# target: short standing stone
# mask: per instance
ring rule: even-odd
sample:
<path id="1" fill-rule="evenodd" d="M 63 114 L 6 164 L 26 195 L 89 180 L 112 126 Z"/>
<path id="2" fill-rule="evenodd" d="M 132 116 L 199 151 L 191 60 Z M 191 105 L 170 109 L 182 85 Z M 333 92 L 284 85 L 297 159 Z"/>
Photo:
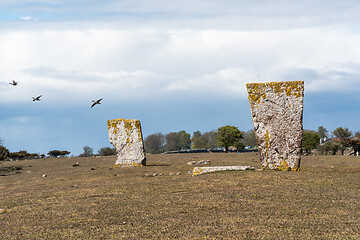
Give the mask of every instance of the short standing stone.
<path id="1" fill-rule="evenodd" d="M 304 81 L 292 81 L 288 82 L 252 83 L 247 84 L 247 88 L 255 134 L 258 145 L 260 157 L 263 169 L 289 170 L 298 171 L 300 167 L 301 144 L 303 131 L 302 121 L 303 117 L 303 107 L 304 85 Z"/>
<path id="2" fill-rule="evenodd" d="M 115 167 L 118 166 L 124 167 L 127 166 L 142 166 L 146 165 L 146 160 L 143 141 L 141 127 L 139 120 L 131 119 L 120 119 L 107 120 L 109 139 L 112 144 L 113 144 L 116 149 L 117 155 L 117 159 L 115 163 Z"/>

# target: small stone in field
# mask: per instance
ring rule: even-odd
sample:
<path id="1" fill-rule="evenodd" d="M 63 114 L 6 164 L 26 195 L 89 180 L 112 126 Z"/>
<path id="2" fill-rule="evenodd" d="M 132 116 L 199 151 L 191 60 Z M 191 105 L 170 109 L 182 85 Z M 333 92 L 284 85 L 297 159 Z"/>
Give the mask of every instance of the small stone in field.
<path id="1" fill-rule="evenodd" d="M 0 209 L 0 214 L 5 213 L 7 211 L 4 209 Z"/>
<path id="2" fill-rule="evenodd" d="M 177 172 L 179 173 L 176 173 L 176 175 L 181 175 L 181 172 Z"/>
<path id="3" fill-rule="evenodd" d="M 171 176 L 173 176 L 175 174 L 171 172 L 171 173 L 168 174 Z"/>
<path id="4" fill-rule="evenodd" d="M 79 163 L 77 162 L 71 166 L 75 167 L 79 166 Z"/>
<path id="5" fill-rule="evenodd" d="M 159 176 L 163 176 L 165 174 L 161 173 L 160 172 Z"/>
<path id="6" fill-rule="evenodd" d="M 47 177 L 47 174 L 43 174 L 42 176 L 43 178 Z"/>
<path id="7" fill-rule="evenodd" d="M 155 173 L 151 176 L 155 176 L 153 177 L 157 176 L 157 173 Z"/>
<path id="8" fill-rule="evenodd" d="M 90 170 L 94 170 L 96 169 L 92 167 Z"/>

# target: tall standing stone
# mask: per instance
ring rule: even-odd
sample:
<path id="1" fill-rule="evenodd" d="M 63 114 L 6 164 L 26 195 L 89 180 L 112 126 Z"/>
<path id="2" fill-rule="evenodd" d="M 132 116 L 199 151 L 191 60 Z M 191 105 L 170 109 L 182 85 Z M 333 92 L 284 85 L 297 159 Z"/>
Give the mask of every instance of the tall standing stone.
<path id="1" fill-rule="evenodd" d="M 117 159 L 115 163 L 115 167 L 119 166 L 123 167 L 130 166 L 146 166 L 146 160 L 143 141 L 140 121 L 133 119 L 124 119 L 120 118 L 107 121 L 110 144 L 111 142 L 116 149 L 117 155 Z"/>
<path id="2" fill-rule="evenodd" d="M 288 82 L 250 83 L 247 84 L 247 88 L 255 134 L 259 150 L 259 154 L 263 169 L 287 170 L 296 171 L 300 170 L 301 145 L 303 130 L 302 120 L 303 116 L 304 81 L 290 81 Z"/>

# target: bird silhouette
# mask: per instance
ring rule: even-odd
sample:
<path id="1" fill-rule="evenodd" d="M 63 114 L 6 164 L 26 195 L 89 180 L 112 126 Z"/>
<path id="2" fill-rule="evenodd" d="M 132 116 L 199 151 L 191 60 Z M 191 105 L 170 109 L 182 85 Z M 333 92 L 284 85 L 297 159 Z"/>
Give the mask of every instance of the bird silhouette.
<path id="1" fill-rule="evenodd" d="M 101 104 L 100 101 L 104 98 L 100 98 L 102 99 L 98 99 L 97 101 L 92 100 L 93 104 L 92 103 L 91 107 L 92 109 L 95 105 L 100 104 Z"/>
<path id="2" fill-rule="evenodd" d="M 41 95 L 40 95 L 36 97 L 32 97 L 33 101 L 40 101 L 40 98 L 43 96 Z"/>
<path id="3" fill-rule="evenodd" d="M 17 82 L 14 80 L 11 81 L 13 82 L 8 83 L 13 86 L 17 86 L 18 82 Z"/>

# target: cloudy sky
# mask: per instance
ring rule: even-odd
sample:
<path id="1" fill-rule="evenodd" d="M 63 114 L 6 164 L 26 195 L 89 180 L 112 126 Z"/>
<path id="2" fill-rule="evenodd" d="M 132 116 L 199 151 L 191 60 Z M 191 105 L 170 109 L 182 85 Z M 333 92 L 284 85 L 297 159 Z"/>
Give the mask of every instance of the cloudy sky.
<path id="1" fill-rule="evenodd" d="M 260 82 L 294 80 L 305 80 L 304 129 L 315 129 L 322 124 L 330 131 L 340 126 L 359 132 L 360 72 L 360 3 L 356 0 L 339 1 L 331 0 L 184 0 L 180 1 L 148 0 L 0 0 L 0 136 L 10 151 L 26 150 L 30 152 L 45 153 L 54 149 L 67 150 L 76 155 L 81 154 L 83 146 L 88 145 L 96 151 L 103 146 L 111 146 L 108 140 L 106 120 L 117 118 L 132 118 L 141 119 L 144 136 L 157 132 L 186 131 L 209 131 L 228 124 L 234 125 L 243 130 L 252 129 L 252 123 L 245 85 L 249 82 Z M 104 97 L 101 105 L 90 108 L 91 101 Z M 32 102 L 32 96 L 42 95 L 41 102 Z M 8 84 L 14 79 L 20 83 L 15 87 Z"/>

